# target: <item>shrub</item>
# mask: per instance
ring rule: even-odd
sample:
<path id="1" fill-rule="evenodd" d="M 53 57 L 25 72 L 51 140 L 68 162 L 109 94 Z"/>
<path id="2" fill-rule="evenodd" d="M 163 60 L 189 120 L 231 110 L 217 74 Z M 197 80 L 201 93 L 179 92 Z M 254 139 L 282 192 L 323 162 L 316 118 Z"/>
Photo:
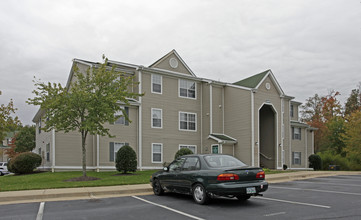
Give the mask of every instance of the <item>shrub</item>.
<path id="1" fill-rule="evenodd" d="M 177 151 L 174 158 L 176 159 L 181 156 L 190 154 L 194 154 L 193 153 L 190 149 L 186 148 L 181 148 L 181 149 Z"/>
<path id="2" fill-rule="evenodd" d="M 137 168 L 137 160 L 135 151 L 129 146 L 123 146 L 123 147 L 119 149 L 116 155 L 116 167 L 117 171 L 125 173 L 130 172 L 135 172 Z"/>
<path id="3" fill-rule="evenodd" d="M 329 165 L 339 165 L 341 170 L 349 170 L 349 166 L 348 165 L 349 163 L 347 158 L 340 156 L 342 155 L 334 154 L 333 152 L 329 151 L 323 151 L 325 152 L 320 152 L 317 154 L 321 157 L 322 163 L 322 168 L 323 170 L 327 170 L 329 169 Z"/>
<path id="4" fill-rule="evenodd" d="M 25 174 L 32 173 L 37 167 L 41 165 L 42 159 L 40 155 L 30 152 L 23 152 L 25 153 L 21 153 L 9 161 L 8 166 L 8 170 L 11 172 L 18 174 Z"/>
<path id="5" fill-rule="evenodd" d="M 315 170 L 321 170 L 322 168 L 322 160 L 320 156 L 316 154 L 311 154 L 313 155 L 310 155 L 308 159 L 309 161 L 309 167 L 314 169 Z"/>

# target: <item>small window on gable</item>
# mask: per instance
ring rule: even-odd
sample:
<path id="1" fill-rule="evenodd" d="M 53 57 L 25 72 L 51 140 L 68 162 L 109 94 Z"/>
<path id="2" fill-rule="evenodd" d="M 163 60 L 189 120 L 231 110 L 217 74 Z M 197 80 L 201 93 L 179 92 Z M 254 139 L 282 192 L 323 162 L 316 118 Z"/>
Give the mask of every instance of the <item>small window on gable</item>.
<path id="1" fill-rule="evenodd" d="M 179 82 L 179 96 L 182 97 L 190 98 L 195 99 L 196 97 L 196 82 L 187 80 L 180 79 Z"/>
<path id="2" fill-rule="evenodd" d="M 152 74 L 151 78 L 152 88 L 152 93 L 157 93 L 162 94 L 162 76 L 157 74 Z"/>

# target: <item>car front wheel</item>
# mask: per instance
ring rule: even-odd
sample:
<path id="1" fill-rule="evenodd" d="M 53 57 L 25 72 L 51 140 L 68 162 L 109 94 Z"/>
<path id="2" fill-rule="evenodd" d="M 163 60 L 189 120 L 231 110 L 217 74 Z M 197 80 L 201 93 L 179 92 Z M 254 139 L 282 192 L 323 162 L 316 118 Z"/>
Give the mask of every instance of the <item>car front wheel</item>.
<path id="1" fill-rule="evenodd" d="M 154 179 L 153 186 L 153 191 L 155 195 L 159 196 L 163 194 L 164 192 L 164 190 L 162 188 L 158 179 Z"/>
<path id="2" fill-rule="evenodd" d="M 203 185 L 201 184 L 195 184 L 192 191 L 193 198 L 196 203 L 203 205 L 203 204 L 207 204 L 209 200 L 209 198 Z"/>

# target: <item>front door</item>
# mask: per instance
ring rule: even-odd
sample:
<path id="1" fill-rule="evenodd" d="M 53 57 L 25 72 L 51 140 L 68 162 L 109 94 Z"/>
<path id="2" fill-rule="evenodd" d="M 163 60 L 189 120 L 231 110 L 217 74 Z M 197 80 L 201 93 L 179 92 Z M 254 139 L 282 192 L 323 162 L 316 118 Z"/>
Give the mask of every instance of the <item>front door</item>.
<path id="1" fill-rule="evenodd" d="M 212 154 L 219 154 L 220 153 L 219 150 L 219 145 L 217 144 L 213 145 L 212 146 Z"/>

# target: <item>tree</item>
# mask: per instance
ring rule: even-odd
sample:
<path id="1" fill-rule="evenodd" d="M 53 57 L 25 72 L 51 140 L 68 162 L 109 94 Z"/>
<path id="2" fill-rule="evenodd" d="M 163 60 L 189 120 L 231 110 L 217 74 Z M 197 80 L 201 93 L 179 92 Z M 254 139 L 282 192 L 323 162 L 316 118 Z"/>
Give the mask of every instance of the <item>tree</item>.
<path id="1" fill-rule="evenodd" d="M 15 146 L 15 151 L 18 152 L 25 152 L 32 151 L 35 147 L 35 126 L 25 126 L 20 129 L 20 130 L 16 135 L 16 141 L 14 142 Z"/>
<path id="2" fill-rule="evenodd" d="M 17 116 L 14 117 L 11 115 L 16 113 L 14 112 L 18 109 L 15 108 L 12 100 L 10 100 L 10 101 L 7 105 L 3 104 L 0 105 L 0 140 L 2 141 L 5 137 L 5 132 L 14 130 L 21 124 Z M 0 95 L 2 94 L 0 90 Z"/>
<path id="3" fill-rule="evenodd" d="M 328 121 L 326 125 L 328 129 L 327 134 L 328 143 L 327 146 L 327 150 L 330 150 L 342 156 L 345 156 L 345 144 L 343 139 L 342 136 L 345 132 L 345 122 L 344 118 L 339 116 L 334 117 Z"/>
<path id="4" fill-rule="evenodd" d="M 117 171 L 122 172 L 125 174 L 128 172 L 135 172 L 137 168 L 137 160 L 135 151 L 129 146 L 122 146 L 118 151 L 116 155 L 116 167 Z"/>
<path id="5" fill-rule="evenodd" d="M 358 110 L 361 110 L 361 83 L 359 83 L 359 85 L 357 89 L 353 89 L 345 104 L 345 115 L 349 115 L 354 112 Z"/>
<path id="6" fill-rule="evenodd" d="M 345 132 L 342 136 L 344 141 L 346 145 L 345 150 L 348 156 L 352 156 L 351 155 L 355 158 L 361 158 L 361 111 L 356 111 L 347 116 L 345 124 Z"/>
<path id="7" fill-rule="evenodd" d="M 18 155 L 19 154 L 21 153 L 15 151 L 17 150 L 15 150 L 16 146 L 15 143 L 16 139 L 16 133 L 15 136 L 14 136 L 9 144 L 9 147 L 11 148 L 5 149 L 5 154 L 9 155 L 8 156 L 8 158 L 12 159 Z"/>
<path id="8" fill-rule="evenodd" d="M 75 79 L 71 83 L 70 87 L 64 87 L 59 84 L 44 83 L 39 81 L 35 81 L 36 90 L 33 91 L 36 97 L 27 99 L 28 104 L 39 105 L 41 109 L 45 110 L 45 116 L 47 119 L 43 130 L 48 131 L 52 130 L 68 132 L 71 131 L 78 131 L 81 135 L 82 165 L 83 177 L 86 177 L 86 139 L 88 134 L 113 137 L 103 123 L 116 121 L 121 116 L 115 116 L 115 112 L 122 111 L 125 118 L 129 120 L 125 111 L 120 104 L 129 105 L 128 98 L 136 98 L 144 94 L 130 92 L 129 88 L 138 83 L 133 82 L 134 76 L 117 71 L 114 64 L 110 69 L 108 63 L 108 59 L 103 56 L 103 62 L 89 69 L 84 73 L 80 72 L 76 64 L 73 70 Z"/>

